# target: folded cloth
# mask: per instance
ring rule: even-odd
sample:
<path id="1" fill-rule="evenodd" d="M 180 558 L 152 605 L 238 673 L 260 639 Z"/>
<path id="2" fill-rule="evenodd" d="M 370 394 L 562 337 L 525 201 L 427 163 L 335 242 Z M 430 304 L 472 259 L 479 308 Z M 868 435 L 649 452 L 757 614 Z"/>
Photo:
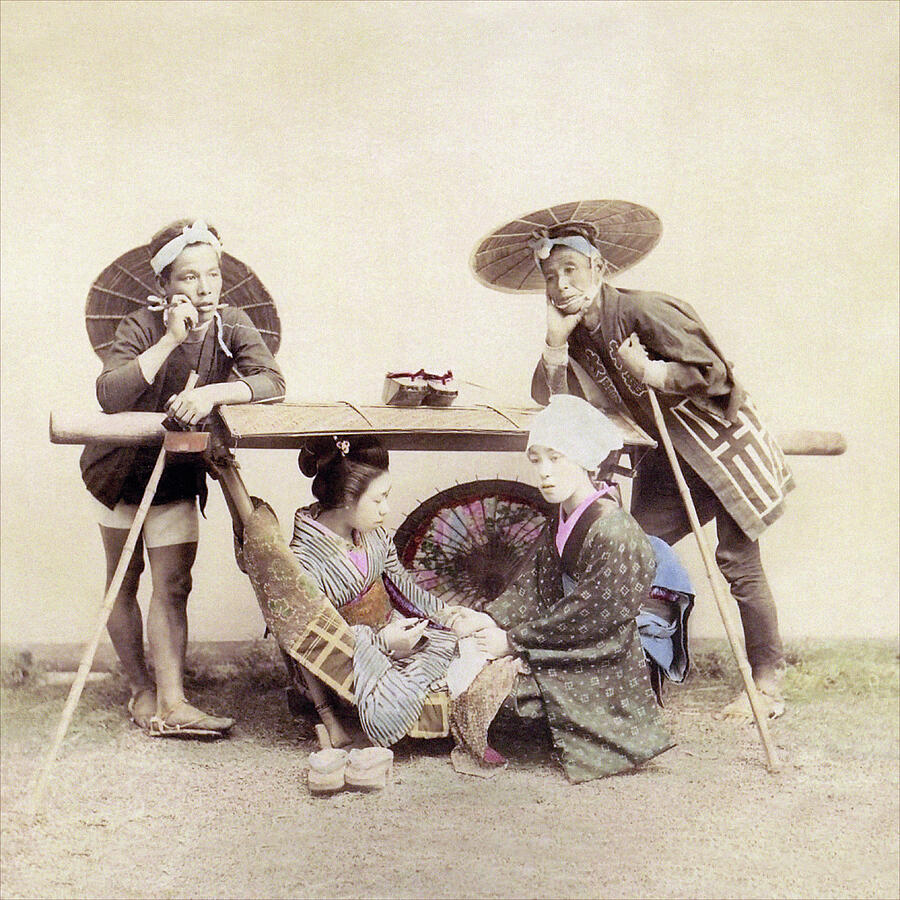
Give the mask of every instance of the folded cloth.
<path id="1" fill-rule="evenodd" d="M 651 682 L 658 701 L 662 706 L 662 685 L 665 678 L 679 684 L 684 681 L 690 669 L 690 657 L 688 641 L 688 619 L 694 603 L 693 591 L 689 576 L 671 547 L 659 538 L 650 536 L 649 540 L 656 556 L 657 568 L 648 597 L 641 607 L 636 620 L 642 648 L 650 670 Z"/>
<path id="2" fill-rule="evenodd" d="M 636 618 L 638 629 L 643 650 L 667 673 L 671 670 L 674 657 L 673 637 L 676 631 L 677 625 L 676 621 L 668 621 L 658 614 L 642 610 Z"/>
<path id="3" fill-rule="evenodd" d="M 447 685 L 451 698 L 455 699 L 463 693 L 489 661 L 488 656 L 479 649 L 475 637 L 462 638 L 458 643 L 459 656 L 452 660 L 445 676 Z"/>
<path id="4" fill-rule="evenodd" d="M 657 569 L 653 579 L 653 585 L 672 591 L 687 594 L 693 596 L 695 592 L 693 590 L 689 575 L 671 546 L 661 539 L 654 536 L 647 536 L 653 549 L 657 564 Z"/>

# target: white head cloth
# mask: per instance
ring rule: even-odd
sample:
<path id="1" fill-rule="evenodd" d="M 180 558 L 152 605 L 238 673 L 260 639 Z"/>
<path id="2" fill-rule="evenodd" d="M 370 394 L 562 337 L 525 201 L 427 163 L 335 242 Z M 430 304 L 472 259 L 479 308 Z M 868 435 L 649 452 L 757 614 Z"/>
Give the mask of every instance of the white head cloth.
<path id="1" fill-rule="evenodd" d="M 565 246 L 590 258 L 596 258 L 602 261 L 602 253 L 586 239 L 579 235 L 574 235 L 552 238 L 538 232 L 534 232 L 529 244 L 534 256 L 535 263 L 539 266 L 542 261 L 548 258 L 554 246 Z"/>
<path id="2" fill-rule="evenodd" d="M 597 469 L 610 453 L 624 446 L 623 435 L 619 428 L 599 410 L 583 399 L 573 395 L 559 394 L 551 396 L 549 405 L 532 418 L 527 447 L 542 446 L 559 452 L 589 471 Z"/>
<path id="3" fill-rule="evenodd" d="M 173 262 L 188 245 L 199 243 L 209 244 L 216 250 L 217 254 L 221 254 L 221 243 L 211 231 L 203 220 L 196 220 L 190 225 L 184 227 L 181 234 L 170 240 L 152 257 L 150 264 L 155 274 L 159 275 L 164 268 Z"/>

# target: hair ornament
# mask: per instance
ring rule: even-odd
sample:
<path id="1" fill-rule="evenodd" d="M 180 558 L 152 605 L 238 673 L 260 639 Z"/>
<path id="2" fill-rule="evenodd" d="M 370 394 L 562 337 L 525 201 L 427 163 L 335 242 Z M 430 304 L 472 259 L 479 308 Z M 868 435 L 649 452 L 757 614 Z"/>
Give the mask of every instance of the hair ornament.
<path id="1" fill-rule="evenodd" d="M 349 453 L 350 449 L 350 441 L 346 439 L 339 439 L 335 434 L 334 438 L 335 444 L 337 448 L 340 452 L 342 456 L 346 457 Z"/>

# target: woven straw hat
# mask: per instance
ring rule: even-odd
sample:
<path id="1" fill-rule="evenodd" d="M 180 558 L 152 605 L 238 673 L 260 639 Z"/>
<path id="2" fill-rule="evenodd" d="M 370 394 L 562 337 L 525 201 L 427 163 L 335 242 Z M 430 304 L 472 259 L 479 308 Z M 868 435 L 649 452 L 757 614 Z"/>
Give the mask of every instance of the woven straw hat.
<path id="1" fill-rule="evenodd" d="M 610 274 L 615 274 L 633 265 L 645 256 L 658 242 L 662 228 L 658 216 L 648 208 L 627 201 L 611 200 L 594 200 L 566 203 L 527 214 L 494 230 L 478 244 L 470 260 L 470 264 L 477 279 L 488 287 L 505 292 L 545 292 L 544 280 L 540 269 L 535 262 L 530 243 L 536 235 L 563 224 L 582 224 L 592 236 L 591 241 L 599 250 L 609 268 Z"/>
<path id="2" fill-rule="evenodd" d="M 91 286 L 86 302 L 85 315 L 87 332 L 93 348 L 102 361 L 113 341 L 119 322 L 127 315 L 139 308 L 152 305 L 147 296 L 160 293 L 155 275 L 150 265 L 149 245 L 144 245 L 126 252 L 104 269 Z M 273 299 L 255 273 L 241 261 L 226 253 L 221 254 L 222 288 L 220 302 L 243 309 L 256 327 L 273 356 L 279 348 L 281 335 L 280 320 Z"/>

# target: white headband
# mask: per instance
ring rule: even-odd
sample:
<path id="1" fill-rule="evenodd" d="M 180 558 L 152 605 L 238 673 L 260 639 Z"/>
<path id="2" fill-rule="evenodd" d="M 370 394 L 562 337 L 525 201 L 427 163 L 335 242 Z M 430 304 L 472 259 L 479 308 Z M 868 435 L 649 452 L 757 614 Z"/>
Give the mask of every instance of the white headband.
<path id="1" fill-rule="evenodd" d="M 558 394 L 551 397 L 548 406 L 535 415 L 530 424 L 527 447 L 540 446 L 555 450 L 589 471 L 597 469 L 610 453 L 623 447 L 623 435 L 619 428 L 599 410 L 583 399 L 574 395 Z"/>
<path id="2" fill-rule="evenodd" d="M 196 220 L 193 224 L 184 227 L 181 234 L 170 240 L 152 257 L 150 264 L 154 272 L 158 276 L 166 266 L 170 265 L 188 245 L 199 243 L 209 244 L 216 250 L 217 254 L 221 254 L 221 243 L 209 229 L 203 220 Z"/>
<path id="3" fill-rule="evenodd" d="M 529 245 L 533 252 L 534 258 L 537 265 L 548 258 L 553 247 L 558 245 L 565 246 L 590 258 L 602 259 L 601 252 L 586 239 L 579 235 L 573 235 L 555 238 L 550 238 L 535 232 Z"/>

